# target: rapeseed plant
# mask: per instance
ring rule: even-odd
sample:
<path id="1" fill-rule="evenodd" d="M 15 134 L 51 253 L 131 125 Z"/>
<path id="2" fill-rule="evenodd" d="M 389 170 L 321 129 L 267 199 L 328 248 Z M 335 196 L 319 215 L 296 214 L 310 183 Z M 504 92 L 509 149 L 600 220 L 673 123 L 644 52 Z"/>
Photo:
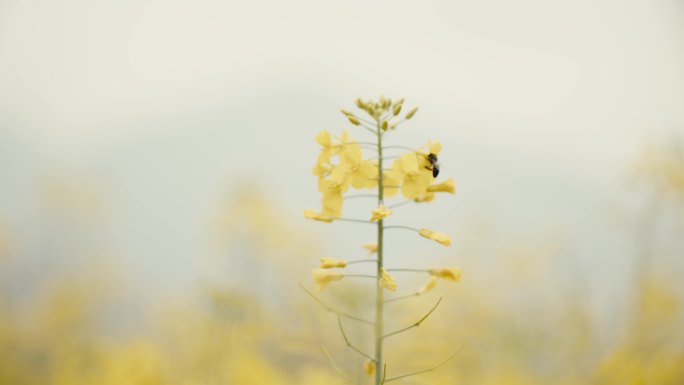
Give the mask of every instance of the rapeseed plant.
<path id="1" fill-rule="evenodd" d="M 372 278 L 377 282 L 375 293 L 375 318 L 371 321 L 335 310 L 307 290 L 312 297 L 329 311 L 337 314 L 340 331 L 348 347 L 360 354 L 365 360 L 361 366 L 366 374 L 373 377 L 376 385 L 434 370 L 445 362 L 428 369 L 401 375 L 389 376 L 387 366 L 383 356 L 384 340 L 420 325 L 439 305 L 441 297 L 430 311 L 412 325 L 389 333 L 384 332 L 384 303 L 423 294 L 434 288 L 439 278 L 455 282 L 460 280 L 462 269 L 458 267 L 436 267 L 425 269 L 389 268 L 384 251 L 384 232 L 391 229 L 407 230 L 446 246 L 451 246 L 453 240 L 444 233 L 424 228 L 417 228 L 401 225 L 386 225 L 385 221 L 394 214 L 394 209 L 406 203 L 421 203 L 434 201 L 436 193 L 455 193 L 455 184 L 453 179 L 435 183 L 440 171 L 438 157 L 443 148 L 439 142 L 428 141 L 426 145 L 418 149 L 402 146 L 383 146 L 383 138 L 395 131 L 398 126 L 412 118 L 417 113 L 417 106 L 401 117 L 404 99 L 394 100 L 381 96 L 377 101 L 358 98 L 355 105 L 365 114 L 361 117 L 347 110 L 340 110 L 352 125 L 370 132 L 376 140 L 369 142 L 355 141 L 345 129 L 338 138 L 326 130 L 317 134 L 316 139 L 321 148 L 312 173 L 318 178 L 318 188 L 322 196 L 322 206 L 320 211 L 308 209 L 303 212 L 306 218 L 324 222 L 347 221 L 372 224 L 376 225 L 377 242 L 363 244 L 363 248 L 376 257 L 349 261 L 333 258 L 321 258 L 321 265 L 311 273 L 314 281 L 320 292 L 329 285 L 346 277 Z M 350 189 L 376 189 L 378 194 L 361 194 L 377 198 L 377 202 L 370 209 L 370 219 L 347 218 L 343 216 L 345 195 Z M 374 342 L 374 354 L 367 354 L 350 342 L 342 326 L 342 317 L 373 326 Z M 390 273 L 394 271 L 428 273 L 428 282 L 411 294 L 386 299 L 384 290 L 397 291 L 400 286 Z M 373 274 L 346 274 L 336 269 L 342 269 L 353 263 L 371 262 L 375 264 Z M 402 202 L 387 206 L 386 199 L 400 194 L 406 199 Z M 397 150 L 409 150 L 403 154 L 390 156 L 384 154 Z M 372 151 L 373 156 L 364 158 L 363 149 Z M 355 382 L 352 378 L 338 369 L 343 376 Z M 392 158 L 396 159 L 390 166 L 386 163 Z"/>

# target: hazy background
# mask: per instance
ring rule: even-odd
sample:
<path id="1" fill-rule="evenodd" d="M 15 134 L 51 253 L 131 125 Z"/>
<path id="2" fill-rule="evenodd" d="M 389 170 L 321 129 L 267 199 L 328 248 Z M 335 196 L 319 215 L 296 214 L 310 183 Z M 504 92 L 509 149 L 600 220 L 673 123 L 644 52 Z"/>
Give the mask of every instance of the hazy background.
<path id="1" fill-rule="evenodd" d="M 442 141 L 442 174 L 456 179 L 458 193 L 425 206 L 403 206 L 395 223 L 438 229 L 452 235 L 456 244 L 447 249 L 397 233 L 389 237 L 396 244 L 396 262 L 414 266 L 445 264 L 465 266 L 464 284 L 476 285 L 478 295 L 509 302 L 508 295 L 540 307 L 564 305 L 557 298 L 544 303 L 538 294 L 558 291 L 580 297 L 598 331 L 591 341 L 610 341 L 620 330 L 644 254 L 660 260 L 676 293 L 684 291 L 682 200 L 663 198 L 633 172 L 647 148 L 665 152 L 684 137 L 684 3 L 673 1 L 478 1 L 464 2 L 344 1 L 233 2 L 217 1 L 0 1 L 0 240 L 0 278 L 17 314 L 60 280 L 93 280 L 111 286 L 117 295 L 100 319 L 107 333 L 138 333 L 161 305 L 200 308 L 207 288 L 219 285 L 250 293 L 279 314 L 295 315 L 281 299 L 306 300 L 296 283 L 305 282 L 320 256 L 350 258 L 373 236 L 351 224 L 306 223 L 301 210 L 321 205 L 312 170 L 318 150 L 314 137 L 323 128 L 339 134 L 345 128 L 358 140 L 368 140 L 366 131 L 350 126 L 338 109 L 352 109 L 355 97 L 406 97 L 406 106 L 419 106 L 419 113 L 391 137 L 391 143 L 417 147 L 429 139 Z M 370 203 L 358 200 L 347 203 L 364 216 Z"/>

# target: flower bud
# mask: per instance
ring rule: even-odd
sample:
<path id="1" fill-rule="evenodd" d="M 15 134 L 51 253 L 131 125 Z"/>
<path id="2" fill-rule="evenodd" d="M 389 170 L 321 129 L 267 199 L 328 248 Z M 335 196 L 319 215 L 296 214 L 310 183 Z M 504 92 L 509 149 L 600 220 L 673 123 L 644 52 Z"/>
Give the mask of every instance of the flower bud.
<path id="1" fill-rule="evenodd" d="M 400 114 L 403 105 L 400 103 L 399 103 L 395 105 L 393 109 L 393 115 L 396 116 Z"/>
<path id="2" fill-rule="evenodd" d="M 375 373 L 376 367 L 375 361 L 371 360 L 372 359 L 368 359 L 363 363 L 364 371 L 368 376 L 372 376 Z"/>
<path id="3" fill-rule="evenodd" d="M 343 268 L 347 266 L 347 261 L 342 259 L 324 257 L 320 259 L 320 268 L 324 269 L 335 268 Z"/>
<path id="4" fill-rule="evenodd" d="M 397 285 L 395 281 L 392 276 L 388 274 L 386 270 L 383 268 L 381 268 L 381 277 L 378 281 L 378 285 L 381 287 L 391 291 L 396 291 Z"/>
<path id="5" fill-rule="evenodd" d="M 348 115 L 347 117 L 349 121 L 350 122 L 354 125 L 358 126 L 360 123 L 360 121 L 353 115 Z"/>

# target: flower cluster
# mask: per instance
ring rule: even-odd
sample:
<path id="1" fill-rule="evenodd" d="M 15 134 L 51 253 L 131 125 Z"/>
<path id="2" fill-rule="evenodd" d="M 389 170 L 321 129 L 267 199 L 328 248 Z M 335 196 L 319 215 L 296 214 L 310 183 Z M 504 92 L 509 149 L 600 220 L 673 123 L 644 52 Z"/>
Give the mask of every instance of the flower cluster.
<path id="1" fill-rule="evenodd" d="M 432 202 L 439 193 L 455 194 L 455 184 L 453 179 L 437 182 L 440 171 L 439 157 L 442 150 L 441 143 L 430 141 L 418 148 L 399 146 L 383 146 L 383 137 L 391 133 L 402 123 L 412 118 L 418 112 L 415 107 L 402 116 L 404 99 L 394 100 L 382 97 L 377 101 L 357 99 L 356 105 L 366 116 L 358 116 L 346 110 L 341 110 L 349 123 L 372 133 L 376 139 L 373 143 L 354 140 L 346 129 L 338 138 L 327 131 L 317 133 L 316 141 L 320 146 L 320 151 L 313 169 L 313 175 L 318 178 L 318 190 L 323 198 L 320 211 L 308 209 L 304 211 L 304 217 L 322 222 L 349 221 L 373 224 L 377 232 L 377 243 L 362 244 L 371 257 L 350 260 L 335 258 L 321 258 L 319 268 L 312 270 L 312 278 L 320 291 L 332 283 L 347 278 L 373 278 L 376 283 L 375 295 L 376 321 L 367 323 L 374 325 L 375 345 L 376 350 L 374 356 L 369 355 L 352 345 L 344 331 L 339 317 L 343 316 L 353 320 L 364 321 L 357 317 L 342 313 L 337 313 L 341 333 L 347 345 L 366 358 L 363 364 L 364 371 L 369 375 L 375 375 L 375 385 L 385 383 L 386 367 L 382 360 L 383 341 L 385 337 L 402 332 L 408 328 L 384 335 L 382 318 L 384 302 L 422 295 L 435 287 L 439 279 L 457 282 L 461 279 L 462 269 L 458 267 L 437 267 L 426 269 L 391 268 L 387 266 L 383 243 L 383 232 L 392 229 L 410 230 L 421 236 L 446 246 L 452 246 L 452 239 L 444 233 L 424 228 L 415 228 L 401 225 L 387 226 L 385 221 L 393 221 L 396 208 L 404 204 Z M 352 190 L 376 189 L 377 194 L 357 194 L 353 197 L 376 197 L 377 201 L 364 219 L 343 217 L 344 200 L 351 197 L 348 192 Z M 384 301 L 385 290 L 395 292 L 400 287 L 391 273 L 396 271 L 428 273 L 429 279 L 425 284 L 411 294 L 398 296 Z M 373 274 L 354 274 L 344 272 L 349 264 L 368 262 L 375 264 Z M 439 300 L 431 311 L 411 327 L 417 326 L 438 306 Z M 402 202 L 388 205 L 388 199 L 403 198 Z M 364 151 L 371 153 L 364 157 Z M 330 311 L 335 311 L 323 304 Z"/>
<path id="2" fill-rule="evenodd" d="M 433 185 L 436 175 L 432 159 L 437 159 L 442 149 L 440 142 L 428 141 L 427 145 L 404 154 L 394 161 L 391 167 L 379 171 L 379 156 L 364 159 L 362 147 L 370 148 L 378 152 L 377 148 L 373 149 L 374 143 L 359 142 L 351 138 L 346 129 L 339 138 L 326 131 L 322 131 L 317 134 L 316 141 L 321 147 L 317 160 L 312 172 L 318 179 L 318 189 L 322 196 L 322 211 L 306 210 L 305 217 L 326 222 L 341 217 L 345 193 L 351 188 L 358 190 L 377 188 L 379 180 L 383 180 L 383 196 L 388 197 L 396 196 L 400 191 L 405 198 L 419 202 L 431 202 L 437 192 L 455 193 L 455 185 L 453 179 Z M 415 115 L 417 108 L 413 108 L 400 120 L 398 116 L 403 108 L 403 99 L 394 102 L 390 99 L 380 98 L 379 102 L 357 100 L 357 106 L 377 121 L 376 128 L 363 119 L 346 110 L 341 111 L 352 124 L 362 126 L 374 132 L 383 132 L 395 129 L 397 125 Z M 383 218 L 390 214 L 392 210 L 380 211 L 382 206 L 373 211 L 373 218 Z"/>
<path id="3" fill-rule="evenodd" d="M 378 170 L 377 161 L 362 159 L 362 150 L 360 144 L 349 139 L 349 134 L 345 130 L 340 138 L 335 138 L 327 131 L 322 131 L 317 135 L 316 140 L 322 147 L 312 173 L 319 177 L 318 188 L 322 196 L 323 209 L 320 213 L 312 212 L 307 216 L 313 219 L 341 217 L 343 202 L 343 194 L 348 190 L 350 186 L 356 189 L 372 188 L 377 186 L 377 176 Z"/>

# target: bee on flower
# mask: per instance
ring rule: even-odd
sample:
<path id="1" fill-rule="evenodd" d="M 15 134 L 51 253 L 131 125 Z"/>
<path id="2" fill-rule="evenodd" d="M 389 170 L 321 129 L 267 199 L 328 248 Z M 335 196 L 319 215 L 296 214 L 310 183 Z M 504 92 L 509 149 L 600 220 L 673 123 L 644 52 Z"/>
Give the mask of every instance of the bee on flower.
<path id="1" fill-rule="evenodd" d="M 312 172 L 318 179 L 318 190 L 321 195 L 321 210 L 304 210 L 305 218 L 328 223 L 343 221 L 367 224 L 378 241 L 362 244 L 367 254 L 348 259 L 321 257 L 319 267 L 312 271 L 312 279 L 320 291 L 331 284 L 344 278 L 373 279 L 375 286 L 370 296 L 375 298 L 375 320 L 366 320 L 359 316 L 338 312 L 314 296 L 327 310 L 337 314 L 340 331 L 347 345 L 366 359 L 361 366 L 366 374 L 374 377 L 375 385 L 384 384 L 387 367 L 383 360 L 384 339 L 419 325 L 437 308 L 442 298 L 417 322 L 411 326 L 384 334 L 385 289 L 391 295 L 402 287 L 391 273 L 395 271 L 429 273 L 429 280 L 416 292 L 386 300 L 392 301 L 424 294 L 432 290 L 439 280 L 459 282 L 463 270 L 458 267 L 435 267 L 427 269 L 399 268 L 389 267 L 396 262 L 385 254 L 386 232 L 394 229 L 408 231 L 446 246 L 452 246 L 452 240 L 447 234 L 427 229 L 393 224 L 402 218 L 395 210 L 406 203 L 433 203 L 441 193 L 455 194 L 455 181 L 451 178 L 441 182 L 436 179 L 444 172 L 439 158 L 443 147 L 439 142 L 430 140 L 420 148 L 384 145 L 384 137 L 395 133 L 400 125 L 415 117 L 418 109 L 412 106 L 404 115 L 404 99 L 393 100 L 382 96 L 376 100 L 358 98 L 355 103 L 360 111 L 356 113 L 342 109 L 346 124 L 351 124 L 351 134 L 345 129 L 338 138 L 326 130 L 315 135 L 320 149 Z M 374 326 L 375 352 L 367 354 L 353 344 L 343 329 L 342 317 Z M 351 198 L 374 198 L 372 205 L 361 199 L 354 199 L 353 203 L 366 204 L 371 218 L 350 218 L 344 215 L 344 208 Z M 359 267 L 371 265 L 367 272 L 350 271 L 343 273 L 338 269 L 344 269 L 353 264 L 360 264 Z M 371 140 L 356 140 L 365 131 L 370 132 Z M 368 189 L 373 190 L 372 194 L 355 192 Z M 424 372 L 418 372 L 400 377 L 406 377 Z M 400 200 L 396 204 L 390 200 Z"/>

